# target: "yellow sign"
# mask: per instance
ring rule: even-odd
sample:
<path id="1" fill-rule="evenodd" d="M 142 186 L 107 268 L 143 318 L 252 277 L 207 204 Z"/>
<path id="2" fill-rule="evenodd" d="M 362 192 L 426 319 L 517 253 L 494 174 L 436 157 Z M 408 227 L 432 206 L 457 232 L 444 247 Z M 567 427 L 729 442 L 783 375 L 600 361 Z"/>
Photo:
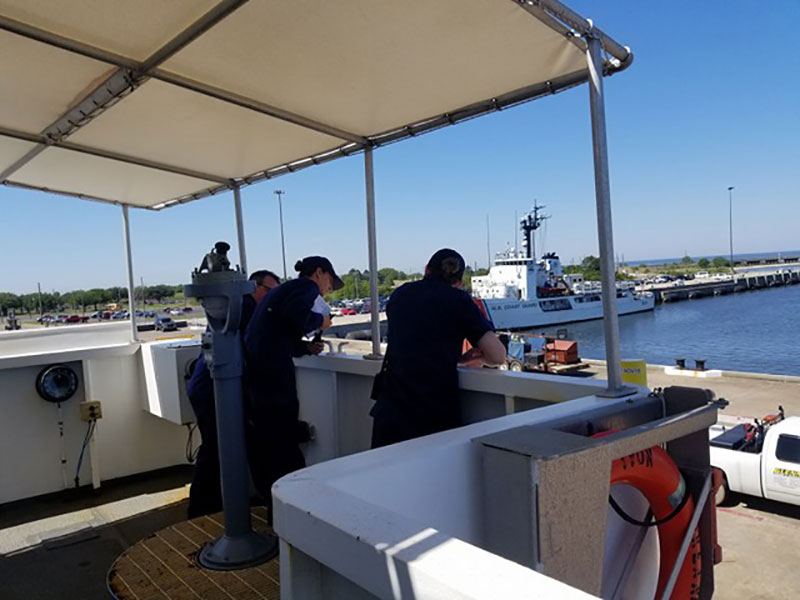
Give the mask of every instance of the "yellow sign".
<path id="1" fill-rule="evenodd" d="M 624 382 L 643 386 L 647 386 L 647 376 L 646 361 L 638 359 L 634 360 L 621 360 L 622 378 Z"/>

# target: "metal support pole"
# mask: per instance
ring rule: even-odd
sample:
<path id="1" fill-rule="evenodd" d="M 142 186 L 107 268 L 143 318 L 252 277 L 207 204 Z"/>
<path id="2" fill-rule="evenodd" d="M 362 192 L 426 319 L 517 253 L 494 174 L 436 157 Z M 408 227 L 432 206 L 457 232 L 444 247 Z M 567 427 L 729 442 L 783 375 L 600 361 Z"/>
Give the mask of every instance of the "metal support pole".
<path id="1" fill-rule="evenodd" d="M 287 278 L 286 258 L 285 253 L 284 230 L 282 211 L 282 196 L 285 192 L 281 190 L 275 190 L 274 192 L 278 198 L 279 208 L 280 229 L 281 237 L 282 258 L 283 262 L 283 276 L 284 282 Z"/>
<path id="2" fill-rule="evenodd" d="M 134 285 L 133 270 L 131 246 L 130 235 L 129 214 L 127 205 L 122 205 L 123 227 L 124 240 L 127 272 L 127 282 L 129 306 L 132 342 L 139 341 L 136 319 L 135 308 L 136 305 L 134 293 L 135 286 Z"/>
<path id="3" fill-rule="evenodd" d="M 728 187 L 729 197 L 729 230 L 730 252 L 730 261 L 731 273 L 735 281 L 735 273 L 733 253 L 732 220 L 732 190 L 734 189 L 733 185 Z"/>
<path id="4" fill-rule="evenodd" d="M 236 185 L 233 189 L 237 232 L 237 239 L 239 251 L 239 260 L 241 269 L 245 274 L 249 274 L 247 263 L 245 242 L 243 222 L 241 202 L 240 187 Z"/>
<path id="5" fill-rule="evenodd" d="M 378 267 L 375 216 L 374 183 L 373 160 L 373 150 L 372 146 L 367 146 L 364 153 L 365 163 L 366 200 L 369 265 L 370 281 L 372 351 L 368 358 L 381 358 L 380 339 L 379 302 L 378 293 Z"/>
<path id="6" fill-rule="evenodd" d="M 590 101 L 594 163 L 596 202 L 602 290 L 604 336 L 607 368 L 608 388 L 602 396 L 617 397 L 635 392 L 632 388 L 626 388 L 622 382 L 619 346 L 620 342 L 615 277 L 612 218 L 610 202 L 610 189 L 603 86 L 603 66 L 602 45 L 600 39 L 589 35 L 587 39 L 587 55 L 589 74 Z"/>

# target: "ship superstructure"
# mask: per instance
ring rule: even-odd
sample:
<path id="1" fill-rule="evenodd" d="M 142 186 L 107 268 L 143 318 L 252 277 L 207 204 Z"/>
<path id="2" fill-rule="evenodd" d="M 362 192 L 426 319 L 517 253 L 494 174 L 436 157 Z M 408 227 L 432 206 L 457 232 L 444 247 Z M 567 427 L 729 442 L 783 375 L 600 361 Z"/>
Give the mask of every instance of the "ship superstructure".
<path id="1" fill-rule="evenodd" d="M 472 278 L 472 290 L 476 302 L 489 320 L 499 329 L 521 329 L 603 318 L 602 293 L 585 293 L 583 277 L 579 275 L 565 275 L 559 258 L 555 253 L 550 252 L 537 259 L 535 253 L 535 233 L 549 216 L 541 213 L 544 206 L 536 204 L 520 221 L 523 251 L 510 248 L 497 256 L 488 274 Z M 620 315 L 652 310 L 654 306 L 654 296 L 648 293 L 641 294 L 626 290 L 617 290 L 617 308 Z"/>

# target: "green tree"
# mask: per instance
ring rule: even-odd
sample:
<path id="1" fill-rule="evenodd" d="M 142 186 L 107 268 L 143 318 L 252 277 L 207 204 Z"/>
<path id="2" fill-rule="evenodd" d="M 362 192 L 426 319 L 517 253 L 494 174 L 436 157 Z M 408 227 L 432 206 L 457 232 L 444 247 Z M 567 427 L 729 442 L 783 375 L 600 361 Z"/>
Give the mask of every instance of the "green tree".
<path id="1" fill-rule="evenodd" d="M 685 265 L 690 265 L 694 263 L 693 259 L 690 256 L 686 255 L 681 259 L 680 264 Z"/>
<path id="2" fill-rule="evenodd" d="M 697 261 L 698 267 L 705 269 L 708 268 L 710 264 L 711 264 L 707 258 L 702 258 Z"/>
<path id="3" fill-rule="evenodd" d="M 580 266 L 585 271 L 593 271 L 600 272 L 600 258 L 590 255 L 583 259 Z"/>
<path id="4" fill-rule="evenodd" d="M 727 267 L 730 267 L 730 261 L 727 259 L 718 256 L 713 259 L 712 263 L 713 267 L 719 269 Z"/>
<path id="5" fill-rule="evenodd" d="M 22 301 L 20 297 L 12 293 L 4 292 L 0 292 L 0 315 L 7 316 L 9 308 L 16 311 L 22 308 Z"/>
<path id="6" fill-rule="evenodd" d="M 165 285 L 145 286 L 145 299 L 154 300 L 161 304 L 164 298 L 170 298 L 174 297 L 176 293 L 175 286 Z"/>

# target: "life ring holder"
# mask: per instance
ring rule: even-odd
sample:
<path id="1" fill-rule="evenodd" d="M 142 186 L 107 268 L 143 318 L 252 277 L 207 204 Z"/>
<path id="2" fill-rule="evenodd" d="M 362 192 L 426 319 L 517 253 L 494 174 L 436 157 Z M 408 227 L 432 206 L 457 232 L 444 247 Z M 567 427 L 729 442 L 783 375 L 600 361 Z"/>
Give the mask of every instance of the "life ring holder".
<path id="1" fill-rule="evenodd" d="M 669 454 L 659 446 L 651 448 L 614 460 L 611 471 L 611 485 L 624 484 L 632 486 L 642 494 L 650 505 L 653 520 L 647 522 L 639 521 L 626 514 L 610 495 L 609 502 L 617 514 L 629 524 L 646 527 L 658 527 L 660 559 L 656 598 L 661 598 L 679 553 L 694 511 L 694 502 L 687 490 L 685 480 Z M 676 600 L 699 598 L 702 571 L 699 527 L 696 527 L 670 597 Z"/>
<path id="2" fill-rule="evenodd" d="M 635 519 L 626 513 L 609 494 L 609 504 L 621 519 L 637 527 L 658 527 L 660 559 L 656 599 L 661 598 L 679 554 L 687 528 L 690 524 L 694 510 L 694 503 L 687 488 L 684 477 L 668 453 L 658 445 L 614 460 L 611 471 L 611 485 L 626 484 L 638 490 L 650 505 L 651 520 L 645 522 Z M 694 532 L 670 597 L 675 600 L 699 598 L 702 573 L 700 531 L 698 525 Z M 591 437 L 602 437 L 618 432 L 611 430 L 598 433 Z"/>

